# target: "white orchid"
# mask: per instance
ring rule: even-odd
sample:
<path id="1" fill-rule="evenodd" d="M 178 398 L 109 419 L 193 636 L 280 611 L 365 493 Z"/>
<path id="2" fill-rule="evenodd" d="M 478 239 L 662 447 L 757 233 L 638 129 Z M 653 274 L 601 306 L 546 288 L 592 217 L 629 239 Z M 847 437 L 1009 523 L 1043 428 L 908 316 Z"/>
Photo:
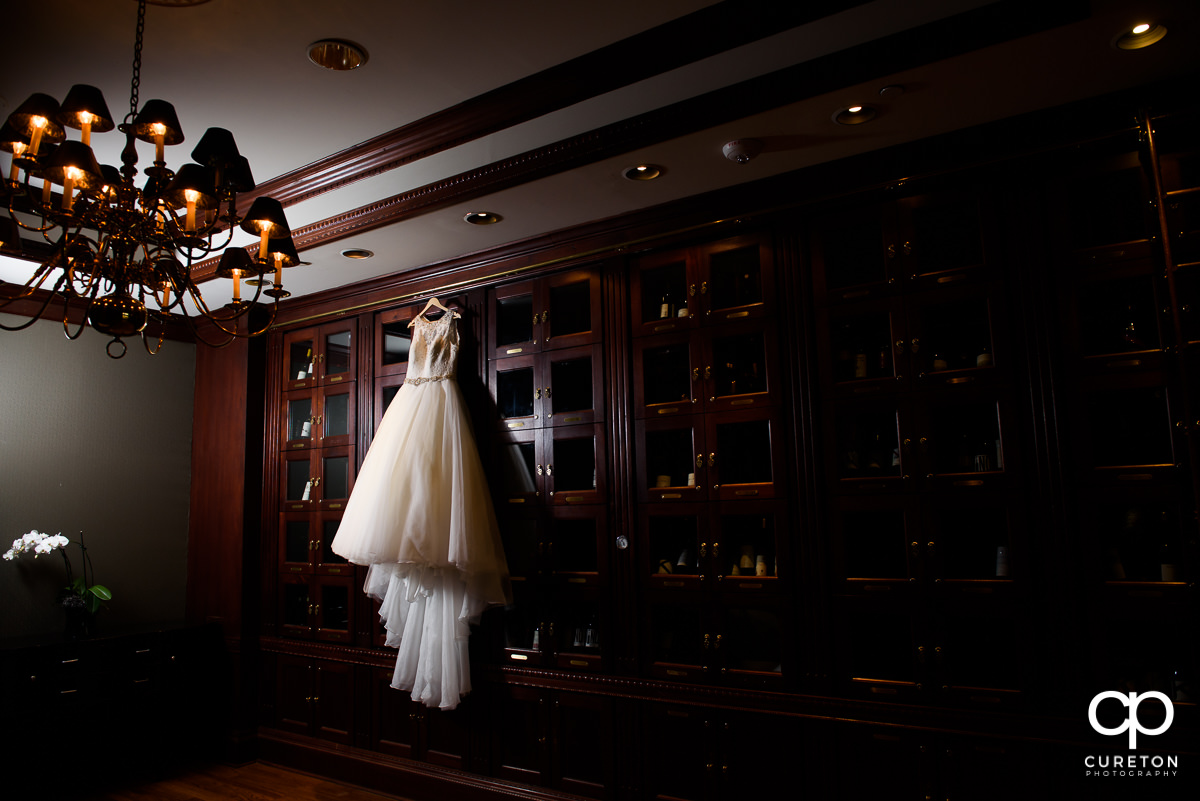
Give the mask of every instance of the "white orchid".
<path id="1" fill-rule="evenodd" d="M 75 577 L 66 550 L 72 541 L 60 533 L 53 535 L 32 530 L 14 541 L 11 548 L 2 555 L 6 561 L 12 561 L 22 554 L 32 551 L 35 559 L 42 554 L 48 554 L 60 548 L 67 574 L 68 584 L 63 593 L 76 596 L 94 613 L 104 602 L 112 599 L 112 595 L 106 586 L 88 583 L 88 574 L 91 563 L 80 532 L 79 545 L 83 562 L 83 576 Z"/>

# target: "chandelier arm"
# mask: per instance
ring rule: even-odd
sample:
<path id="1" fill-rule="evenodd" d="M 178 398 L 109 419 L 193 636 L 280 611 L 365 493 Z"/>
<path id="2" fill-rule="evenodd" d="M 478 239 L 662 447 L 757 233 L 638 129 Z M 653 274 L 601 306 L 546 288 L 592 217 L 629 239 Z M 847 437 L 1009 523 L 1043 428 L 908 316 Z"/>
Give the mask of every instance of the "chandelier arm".
<path id="1" fill-rule="evenodd" d="M 53 298 L 53 294 L 46 297 L 37 313 L 33 315 L 25 322 L 15 326 L 9 326 L 0 321 L 0 329 L 7 331 L 20 331 L 30 327 L 39 320 L 48 307 L 50 302 Z M 27 297 L 30 293 L 26 293 L 9 299 L 0 304 L 0 312 L 12 302 Z"/>
<path id="2" fill-rule="evenodd" d="M 140 333 L 143 344 L 148 354 L 152 356 L 156 355 L 160 352 L 165 340 L 165 333 L 160 333 L 158 337 L 158 345 L 153 349 L 151 349 L 144 328 Z"/>

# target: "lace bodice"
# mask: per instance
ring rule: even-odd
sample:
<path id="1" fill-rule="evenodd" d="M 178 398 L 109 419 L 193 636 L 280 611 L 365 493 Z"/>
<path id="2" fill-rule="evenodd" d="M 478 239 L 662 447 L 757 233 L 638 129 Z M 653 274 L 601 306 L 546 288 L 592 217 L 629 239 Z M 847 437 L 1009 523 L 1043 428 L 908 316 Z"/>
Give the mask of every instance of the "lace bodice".
<path id="1" fill-rule="evenodd" d="M 422 315 L 414 317 L 412 342 L 409 354 L 406 383 L 417 384 L 454 378 L 456 374 L 459 340 L 455 315 L 448 312 L 432 322 Z"/>

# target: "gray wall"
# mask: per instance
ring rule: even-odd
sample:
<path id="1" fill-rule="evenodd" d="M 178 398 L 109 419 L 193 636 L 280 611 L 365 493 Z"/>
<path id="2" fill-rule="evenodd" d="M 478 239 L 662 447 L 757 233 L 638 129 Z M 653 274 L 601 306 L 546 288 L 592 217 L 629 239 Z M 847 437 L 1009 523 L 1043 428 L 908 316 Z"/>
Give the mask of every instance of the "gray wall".
<path id="1" fill-rule="evenodd" d="M 0 331 L 0 553 L 8 549 L 13 539 L 32 529 L 76 537 L 83 529 L 98 582 L 110 588 L 115 596 L 97 622 L 100 629 L 184 619 L 195 345 L 167 340 L 157 357 L 147 354 L 139 339 L 128 341 L 128 356 L 113 361 L 104 353 L 108 339 L 88 328 L 77 341 L 66 340 L 61 323 L 42 320 L 22 332 Z M 33 559 L 28 554 L 12 562 L 0 560 L 0 638 L 61 633 L 64 620 L 54 597 L 66 578 L 61 558 L 57 553 Z M 79 570 L 79 551 L 73 544 L 69 551 L 75 570 Z M 0 315 L 7 326 L 25 319 Z"/>

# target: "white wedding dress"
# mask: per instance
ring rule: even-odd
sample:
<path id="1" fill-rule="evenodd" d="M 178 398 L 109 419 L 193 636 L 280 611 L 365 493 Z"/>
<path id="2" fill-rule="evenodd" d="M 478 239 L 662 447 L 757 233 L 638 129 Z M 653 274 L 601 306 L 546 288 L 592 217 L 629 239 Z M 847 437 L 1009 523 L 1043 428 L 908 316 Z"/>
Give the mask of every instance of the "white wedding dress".
<path id="1" fill-rule="evenodd" d="M 411 691 L 411 697 L 427 706 L 453 709 L 471 688 L 467 647 L 470 628 L 487 606 L 512 602 L 507 568 L 492 503 L 456 377 L 459 339 L 455 315 L 448 312 L 433 322 L 421 315 L 415 317 L 406 379 L 385 413 L 363 463 L 331 548 L 350 562 L 369 566 L 364 591 L 381 602 L 380 617 L 387 631 L 386 645 L 399 648 L 392 687 Z"/>

